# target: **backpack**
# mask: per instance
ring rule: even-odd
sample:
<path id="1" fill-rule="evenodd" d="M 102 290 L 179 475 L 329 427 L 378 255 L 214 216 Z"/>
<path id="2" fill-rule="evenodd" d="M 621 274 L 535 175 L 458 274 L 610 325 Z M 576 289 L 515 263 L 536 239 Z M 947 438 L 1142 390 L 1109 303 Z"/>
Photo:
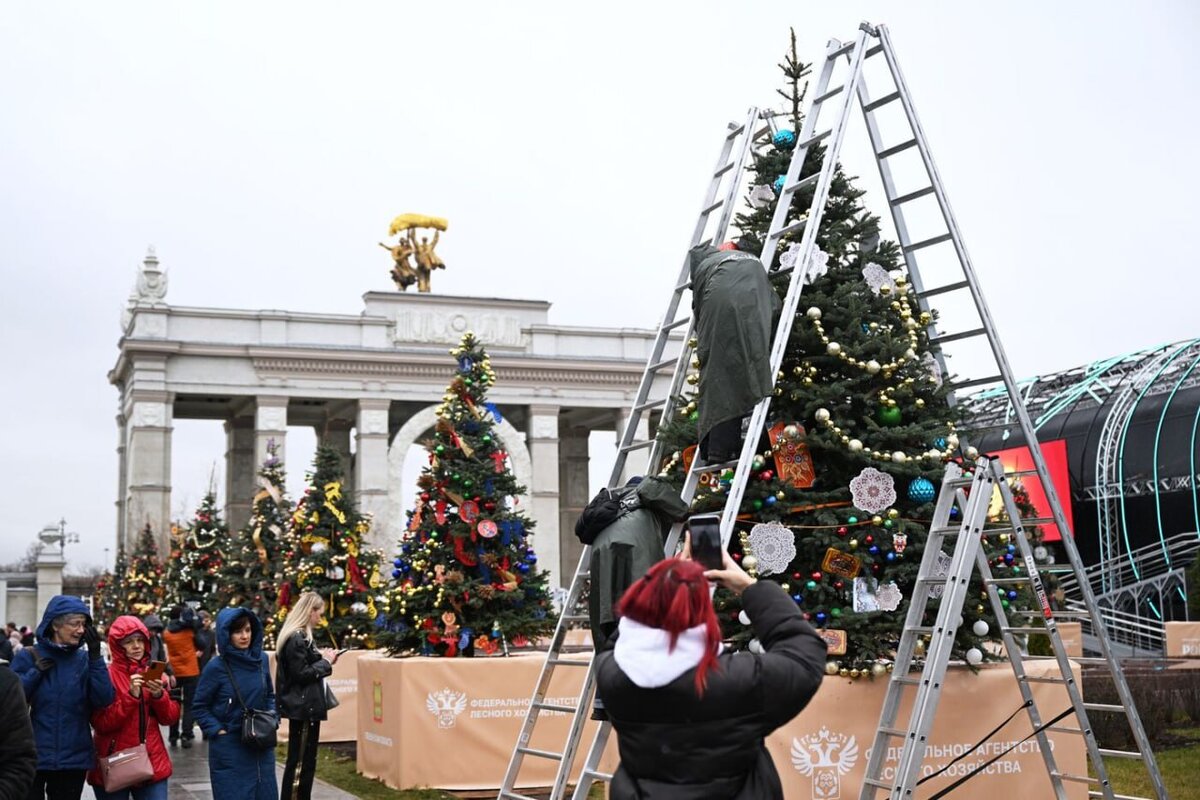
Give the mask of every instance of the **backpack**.
<path id="1" fill-rule="evenodd" d="M 634 485 L 610 489 L 605 487 L 593 498 L 583 510 L 575 526 L 575 534 L 582 543 L 590 546 L 602 531 L 628 512 L 640 507 L 640 501 L 637 492 L 638 487 Z"/>

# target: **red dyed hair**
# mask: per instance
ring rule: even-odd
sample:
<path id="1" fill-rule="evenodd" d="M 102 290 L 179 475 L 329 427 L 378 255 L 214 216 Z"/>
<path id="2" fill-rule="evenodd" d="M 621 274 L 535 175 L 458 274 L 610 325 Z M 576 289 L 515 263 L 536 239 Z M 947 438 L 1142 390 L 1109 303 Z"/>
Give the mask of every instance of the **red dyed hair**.
<path id="1" fill-rule="evenodd" d="M 717 667 L 717 649 L 721 639 L 720 627 L 712 605 L 708 582 L 704 575 L 704 568 L 695 562 L 671 557 L 651 566 L 644 577 L 629 587 L 618 604 L 617 613 L 644 625 L 671 633 L 670 649 L 674 650 L 680 633 L 703 624 L 706 636 L 705 654 L 696 668 L 695 682 L 698 694 L 703 694 L 709 669 Z"/>

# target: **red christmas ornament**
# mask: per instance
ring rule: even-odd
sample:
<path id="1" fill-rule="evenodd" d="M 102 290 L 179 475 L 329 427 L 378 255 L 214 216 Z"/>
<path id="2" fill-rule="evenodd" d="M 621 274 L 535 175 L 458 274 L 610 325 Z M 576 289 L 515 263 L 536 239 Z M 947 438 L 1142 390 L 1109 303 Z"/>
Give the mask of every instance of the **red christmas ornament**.
<path id="1" fill-rule="evenodd" d="M 811 575 L 812 579 L 819 582 L 822 578 L 822 573 L 819 571 L 814 571 Z"/>
<path id="2" fill-rule="evenodd" d="M 421 500 L 427 502 L 430 500 L 430 494 L 427 492 L 423 492 L 419 495 Z"/>
<path id="3" fill-rule="evenodd" d="M 793 579 L 798 580 L 800 580 L 802 576 L 800 572 L 794 572 L 792 575 Z"/>
<path id="4" fill-rule="evenodd" d="M 834 583 L 834 588 L 837 590 L 842 590 L 844 587 L 844 582 L 839 580 Z"/>
<path id="5" fill-rule="evenodd" d="M 873 543 L 874 541 L 873 536 L 868 534 L 865 538 L 865 542 L 869 545 Z"/>
<path id="6" fill-rule="evenodd" d="M 840 526 L 836 531 L 839 536 L 846 536 L 848 533 L 848 528 L 844 526 Z"/>

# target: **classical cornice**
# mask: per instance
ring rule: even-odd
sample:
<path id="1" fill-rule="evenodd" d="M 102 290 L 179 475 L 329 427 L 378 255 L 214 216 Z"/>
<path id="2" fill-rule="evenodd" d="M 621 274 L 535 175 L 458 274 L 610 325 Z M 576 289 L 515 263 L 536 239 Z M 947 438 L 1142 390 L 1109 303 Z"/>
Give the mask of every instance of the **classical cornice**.
<path id="1" fill-rule="evenodd" d="M 337 359 L 314 357 L 276 357 L 253 357 L 253 366 L 257 374 L 286 375 L 317 375 L 333 377 L 363 377 L 420 381 L 445 381 L 448 369 L 445 357 L 427 362 L 387 360 Z M 629 362 L 607 362 L 591 370 L 559 362 L 544 365 L 500 364 L 493 359 L 493 364 L 501 380 L 507 384 L 536 385 L 560 385 L 565 384 L 618 386 L 623 387 L 636 386 L 641 376 L 642 364 Z"/>

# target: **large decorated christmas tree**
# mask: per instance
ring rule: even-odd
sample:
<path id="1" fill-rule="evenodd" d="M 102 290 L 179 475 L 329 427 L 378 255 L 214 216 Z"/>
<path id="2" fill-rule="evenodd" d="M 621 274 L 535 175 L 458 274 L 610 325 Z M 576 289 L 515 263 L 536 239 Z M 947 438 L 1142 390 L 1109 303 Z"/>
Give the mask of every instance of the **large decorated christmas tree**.
<path id="1" fill-rule="evenodd" d="M 148 522 L 139 533 L 133 550 L 130 555 L 120 583 L 122 593 L 120 614 L 130 614 L 141 616 L 158 611 L 162 605 L 164 596 L 163 577 L 164 570 L 159 558 L 155 536 Z"/>
<path id="2" fill-rule="evenodd" d="M 365 546 L 365 538 L 370 530 L 370 519 L 358 512 L 343 483 L 344 468 L 337 451 L 321 444 L 316 451 L 313 470 L 304 494 L 294 510 L 286 543 L 284 576 L 277 601 L 276 620 L 282 620 L 301 590 L 315 591 L 326 600 L 326 626 L 317 644 L 343 647 L 374 647 L 374 623 L 377 613 L 377 599 L 386 580 L 379 574 L 381 553 Z"/>
<path id="3" fill-rule="evenodd" d="M 807 263 L 798 263 L 800 231 L 783 239 L 776 262 L 768 266 L 780 298 L 786 293 L 789 266 L 808 273 L 783 365 L 777 375 L 766 435 L 759 442 L 732 549 L 745 567 L 782 584 L 813 625 L 824 629 L 831 648 L 827 672 L 854 677 L 886 674 L 899 639 L 946 462 L 960 453 L 955 413 L 946 400 L 950 388 L 926 332 L 937 312 L 923 310 L 903 270 L 899 246 L 880 237 L 880 220 L 861 203 L 864 192 L 838 167 L 816 241 L 819 249 Z M 792 48 L 783 64 L 790 107 L 770 144 L 755 154 L 748 211 L 737 216 L 739 250 L 760 253 L 803 120 L 800 112 L 809 66 L 797 58 L 793 33 Z M 660 431 L 669 459 L 663 471 L 681 481 L 693 456 L 699 395 L 684 397 L 678 412 Z M 981 641 L 995 635 L 997 625 L 980 593 L 964 608 L 955 654 L 973 663 L 987 656 Z M 732 472 L 706 475 L 693 503 L 695 511 L 717 511 L 723 506 Z M 733 638 L 749 638 L 738 620 L 736 599 L 718 594 L 723 623 Z M 989 553 L 1001 578 L 1020 574 L 1005 545 L 992 540 Z M 794 192 L 786 214 L 788 225 L 807 213 L 815 188 L 811 185 Z M 820 145 L 811 148 L 799 176 L 803 179 L 820 171 L 826 151 Z M 705 367 L 693 361 L 693 386 Z"/>
<path id="4" fill-rule="evenodd" d="M 170 606 L 180 603 L 210 604 L 217 593 L 224 559 L 223 549 L 228 536 L 228 530 L 217 507 L 215 493 L 210 490 L 204 497 L 187 527 L 172 526 L 172 548 L 164 577 L 165 603 Z"/>
<path id="5" fill-rule="evenodd" d="M 537 560 L 530 539 L 533 522 L 517 509 L 523 490 L 510 469 L 505 448 L 494 432 L 501 415 L 486 394 L 496 378 L 485 349 L 472 333 L 467 333 L 451 353 L 458 361 L 456 374 L 443 399 L 432 439 L 426 442 L 430 462 L 419 478 L 420 492 L 401 540 L 378 640 L 393 653 L 450 656 L 505 652 L 509 642 L 518 645 L 553 631 L 555 623 L 547 588 L 547 573 L 536 566 Z"/>
<path id="6" fill-rule="evenodd" d="M 263 622 L 266 647 L 273 646 L 274 632 L 277 627 L 278 597 L 283 574 L 285 538 L 291 521 L 292 507 L 285 493 L 285 472 L 275 444 L 273 439 L 267 445 L 268 454 L 259 471 L 259 488 L 254 497 L 249 522 L 230 542 L 225 563 L 221 571 L 220 603 L 225 606 L 249 607 Z"/>

